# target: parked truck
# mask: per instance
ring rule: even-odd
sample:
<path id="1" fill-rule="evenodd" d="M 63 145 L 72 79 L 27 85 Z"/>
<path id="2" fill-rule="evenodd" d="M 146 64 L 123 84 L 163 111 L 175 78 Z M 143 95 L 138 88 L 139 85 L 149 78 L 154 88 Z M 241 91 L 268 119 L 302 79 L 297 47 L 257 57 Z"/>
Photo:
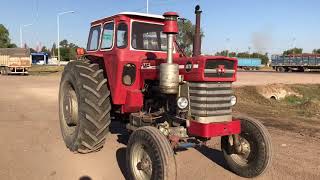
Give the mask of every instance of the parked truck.
<path id="1" fill-rule="evenodd" d="M 120 136 L 123 129 L 110 125 L 115 121 L 125 124 L 126 129 L 130 134 L 126 150 L 127 179 L 134 180 L 177 180 L 177 172 L 175 152 L 198 146 L 205 146 L 207 141 L 215 137 L 221 137 L 221 147 L 222 153 L 230 170 L 243 177 L 255 177 L 266 171 L 271 161 L 272 150 L 270 136 L 266 128 L 257 120 L 244 116 L 234 116 L 231 109 L 236 103 L 237 99 L 232 90 L 232 83 L 236 80 L 237 68 L 237 59 L 223 56 L 201 56 L 200 18 L 201 12 L 200 7 L 196 5 L 196 25 L 193 49 L 193 57 L 187 57 L 176 41 L 176 36 L 179 31 L 177 22 L 178 14 L 174 12 L 169 12 L 159 15 L 130 12 L 125 12 L 101 19 L 92 22 L 86 51 L 80 51 L 82 56 L 81 60 L 73 61 L 67 64 L 61 78 L 59 93 L 59 113 L 60 125 L 63 139 L 67 147 L 73 152 L 85 153 L 96 152 L 104 146 L 108 148 L 109 144 L 105 144 L 106 137 L 109 133 L 109 128 Z"/>
<path id="2" fill-rule="evenodd" d="M 272 61 L 271 65 L 273 69 L 279 72 L 285 72 L 296 71 L 303 72 L 307 70 L 318 69 L 319 71 L 320 67 L 320 54 L 292 54 L 290 55 L 272 55 L 271 59 Z"/>
<path id="3" fill-rule="evenodd" d="M 1 75 L 16 74 L 27 74 L 28 70 L 31 66 L 31 60 L 30 53 L 29 49 L 21 48 L 1 48 L 0 51 L 0 71 Z"/>
<path id="4" fill-rule="evenodd" d="M 238 68 L 248 70 L 257 70 L 262 66 L 261 62 L 262 62 L 260 58 L 237 58 L 238 60 Z"/>

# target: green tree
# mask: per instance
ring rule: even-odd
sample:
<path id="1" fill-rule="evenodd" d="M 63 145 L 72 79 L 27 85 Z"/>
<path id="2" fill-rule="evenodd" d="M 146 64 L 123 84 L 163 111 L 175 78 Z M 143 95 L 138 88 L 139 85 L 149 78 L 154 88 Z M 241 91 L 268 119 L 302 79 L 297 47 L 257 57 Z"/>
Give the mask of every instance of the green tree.
<path id="1" fill-rule="evenodd" d="M 220 52 L 218 52 L 214 55 L 218 56 L 222 56 L 235 57 L 237 56 L 237 53 L 235 52 L 229 52 L 229 50 L 224 50 Z"/>
<path id="2" fill-rule="evenodd" d="M 55 57 L 57 55 L 56 51 L 57 53 L 56 44 L 57 43 L 53 43 L 51 50 L 51 56 Z"/>
<path id="3" fill-rule="evenodd" d="M 50 58 L 51 56 L 51 51 L 45 46 L 43 46 L 41 50 L 41 52 L 47 53 Z"/>
<path id="4" fill-rule="evenodd" d="M 10 35 L 8 29 L 2 24 L 0 24 L 0 48 L 13 48 L 17 47 L 16 45 L 11 43 L 11 38 L 10 40 L 9 35 Z"/>
<path id="5" fill-rule="evenodd" d="M 220 52 L 218 52 L 214 55 L 219 56 L 228 56 L 228 52 L 229 54 L 228 50 L 224 50 Z"/>
<path id="6" fill-rule="evenodd" d="M 76 49 L 80 47 L 78 46 L 77 45 L 73 43 L 70 43 L 65 39 L 63 40 L 59 43 L 60 45 L 60 50 L 61 60 L 63 61 L 67 61 L 74 60 L 78 57 L 75 56 L 77 55 L 76 53 Z M 59 49 L 55 48 L 55 43 L 52 48 L 52 49 L 56 49 L 54 53 L 57 55 L 58 54 L 57 50 Z"/>
<path id="7" fill-rule="evenodd" d="M 187 56 L 191 56 L 192 55 L 193 41 L 195 34 L 195 25 L 193 25 L 191 21 L 187 19 L 179 19 L 178 23 L 179 31 L 178 35 L 177 36 L 177 41 L 180 47 L 185 53 Z M 201 31 L 201 38 L 205 37 L 204 36 L 204 34 L 202 30 Z"/>
<path id="8" fill-rule="evenodd" d="M 287 50 L 283 52 L 283 55 L 298 54 L 302 54 L 303 50 L 302 48 L 294 48 Z"/>
<path id="9" fill-rule="evenodd" d="M 69 45 L 68 41 L 65 39 L 63 40 L 59 43 L 60 45 L 60 47 L 67 48 Z"/>
<path id="10" fill-rule="evenodd" d="M 313 54 L 320 54 L 320 49 L 315 49 L 311 52 L 313 52 Z"/>

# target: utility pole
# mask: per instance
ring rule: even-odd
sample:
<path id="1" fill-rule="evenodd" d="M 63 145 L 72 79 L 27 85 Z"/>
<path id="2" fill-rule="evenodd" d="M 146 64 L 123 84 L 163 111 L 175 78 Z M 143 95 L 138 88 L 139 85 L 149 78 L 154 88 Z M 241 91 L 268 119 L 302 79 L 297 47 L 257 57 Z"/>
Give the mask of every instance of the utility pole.
<path id="1" fill-rule="evenodd" d="M 227 52 L 226 56 L 229 57 L 229 52 L 230 46 L 229 48 L 230 44 L 229 44 L 231 39 L 228 37 L 226 39 L 226 48 Z"/>
<path id="2" fill-rule="evenodd" d="M 57 39 L 58 55 L 57 59 L 58 61 L 58 65 L 60 65 L 60 59 L 61 61 L 60 52 L 60 16 L 71 13 L 75 13 L 75 11 L 67 11 L 59 13 L 57 15 Z"/>
<path id="3" fill-rule="evenodd" d="M 20 25 L 20 47 L 23 48 L 23 28 L 26 27 L 33 25 L 31 24 L 27 24 L 23 25 Z"/>
<path id="4" fill-rule="evenodd" d="M 146 10 L 147 8 L 147 14 L 149 14 L 149 0 L 147 0 L 147 5 Z"/>

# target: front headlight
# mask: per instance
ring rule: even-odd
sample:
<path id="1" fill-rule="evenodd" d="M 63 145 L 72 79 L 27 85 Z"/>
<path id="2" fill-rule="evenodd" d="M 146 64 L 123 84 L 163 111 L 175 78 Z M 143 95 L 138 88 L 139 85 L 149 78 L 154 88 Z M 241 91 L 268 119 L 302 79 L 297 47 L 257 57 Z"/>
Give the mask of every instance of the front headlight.
<path id="1" fill-rule="evenodd" d="M 237 102 L 237 97 L 233 95 L 232 94 L 230 102 L 233 107 Z"/>
<path id="2" fill-rule="evenodd" d="M 179 97 L 177 101 L 177 106 L 181 109 L 185 109 L 189 104 L 188 99 L 185 97 Z"/>

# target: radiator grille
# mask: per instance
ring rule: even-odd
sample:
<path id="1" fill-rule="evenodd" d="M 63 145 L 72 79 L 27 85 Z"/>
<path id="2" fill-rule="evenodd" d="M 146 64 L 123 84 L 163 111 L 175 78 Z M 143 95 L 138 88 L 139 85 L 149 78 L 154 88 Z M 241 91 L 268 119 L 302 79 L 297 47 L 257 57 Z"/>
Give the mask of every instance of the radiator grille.
<path id="1" fill-rule="evenodd" d="M 205 77 L 213 77 L 217 78 L 222 77 L 229 78 L 233 77 L 233 76 L 235 72 L 234 67 L 234 63 L 236 62 L 229 60 L 207 60 L 205 68 Z M 217 72 L 217 68 L 222 65 L 225 69 L 225 73 L 222 74 Z"/>
<path id="2" fill-rule="evenodd" d="M 227 83 L 207 82 L 203 83 L 193 82 L 189 82 L 190 105 L 191 115 L 193 116 L 204 117 L 217 116 L 230 115 L 232 111 L 232 106 L 230 102 L 232 93 L 231 83 Z"/>

